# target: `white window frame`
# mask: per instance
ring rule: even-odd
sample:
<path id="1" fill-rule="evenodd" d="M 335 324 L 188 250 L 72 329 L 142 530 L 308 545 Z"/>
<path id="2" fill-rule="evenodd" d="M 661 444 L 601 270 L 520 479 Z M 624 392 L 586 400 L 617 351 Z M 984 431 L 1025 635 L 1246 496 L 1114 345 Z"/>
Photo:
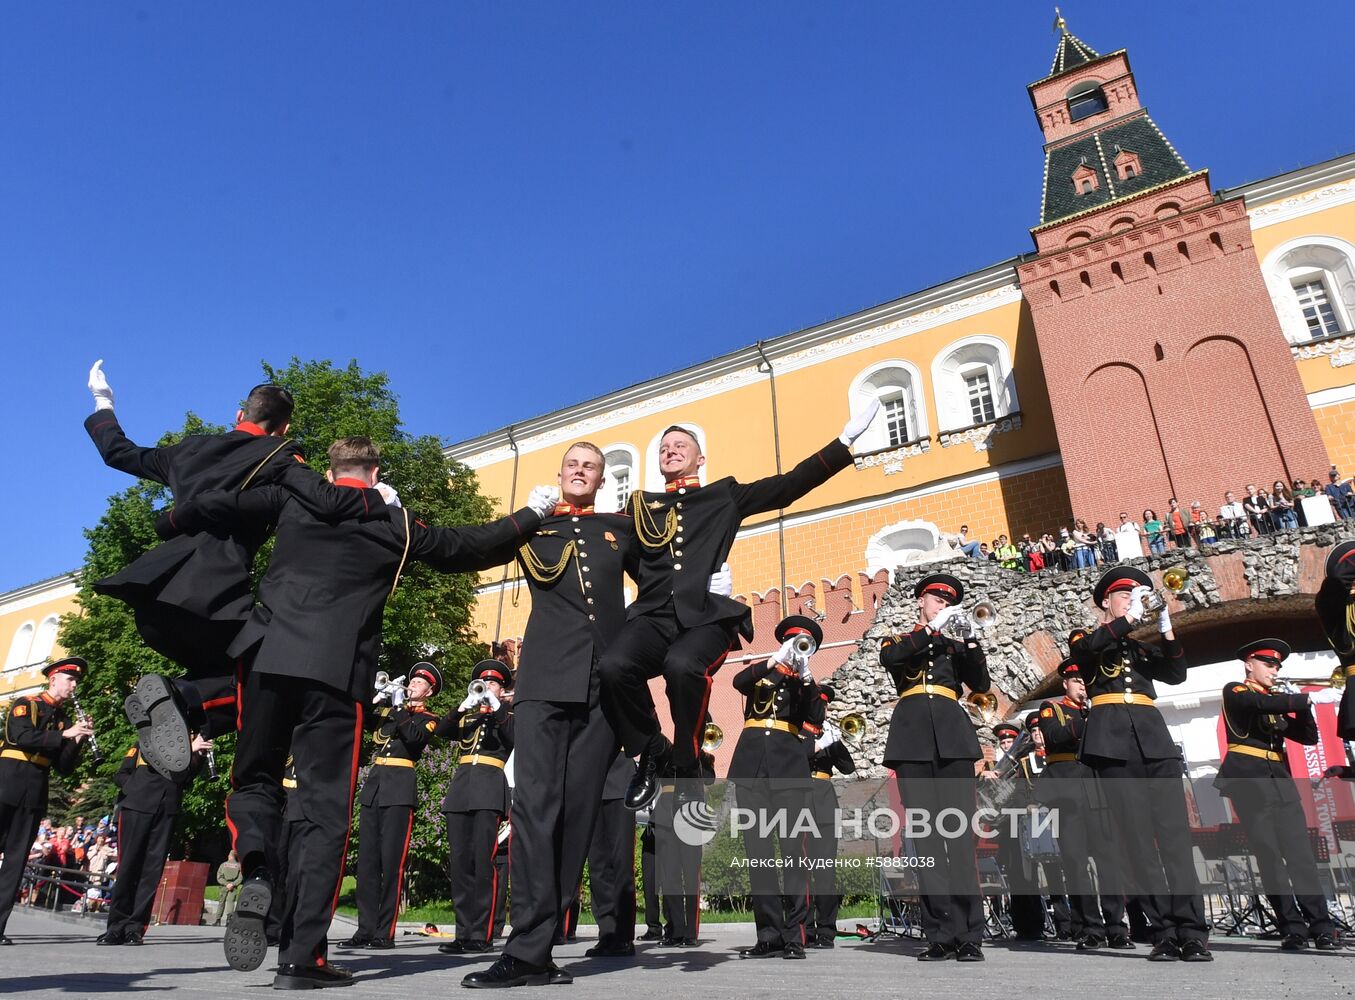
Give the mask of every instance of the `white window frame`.
<path id="1" fill-rule="evenodd" d="M 961 369 L 958 373 L 964 385 L 972 423 L 976 425 L 989 423 L 997 418 L 997 383 L 993 366 L 988 364 L 977 364 Z M 976 418 L 974 414 L 975 402 L 974 387 L 970 385 L 970 378 L 983 378 L 986 384 L 987 400 L 993 411 L 993 415 Z"/>
<path id="2" fill-rule="evenodd" d="M 627 443 L 615 443 L 603 448 L 606 465 L 605 481 L 599 492 L 595 508 L 598 512 L 607 513 L 620 511 L 622 505 L 617 493 L 617 482 L 612 470 L 617 466 L 628 466 L 630 474 L 630 491 L 641 488 L 639 453 L 635 447 Z"/>
<path id="3" fill-rule="evenodd" d="M 1310 268 L 1290 270 L 1288 279 L 1295 296 L 1295 300 L 1308 331 L 1309 339 L 1322 339 L 1351 331 L 1343 326 L 1341 313 L 1336 299 L 1331 290 L 1330 280 L 1331 276 L 1325 269 Z M 1321 291 L 1322 301 L 1330 313 L 1335 329 L 1327 331 L 1325 322 L 1320 332 L 1315 333 L 1304 310 L 1315 303 L 1305 302 L 1299 286 L 1305 288 L 1318 287 Z"/>
<path id="4" fill-rule="evenodd" d="M 964 376 L 980 366 L 988 370 L 996 421 L 1020 410 L 1014 373 L 1012 369 L 1010 348 L 1005 340 L 991 335 L 974 335 L 950 344 L 938 353 L 932 363 L 932 381 L 937 411 L 939 430 L 945 432 L 961 430 L 973 426 L 972 409 Z"/>
<path id="5" fill-rule="evenodd" d="M 47 660 L 55 647 L 59 625 L 59 615 L 52 614 L 47 616 L 38 624 L 28 656 L 30 663 L 42 662 Z"/>
<path id="6" fill-rule="evenodd" d="M 1355 244 L 1341 238 L 1320 234 L 1296 237 L 1274 248 L 1262 261 L 1262 272 L 1285 339 L 1291 344 L 1300 346 L 1314 339 L 1303 315 L 1295 288 L 1295 282 L 1321 276 L 1337 321 L 1345 335 L 1355 333 Z"/>
<path id="7" fill-rule="evenodd" d="M 658 448 L 664 432 L 660 430 L 650 441 L 645 453 L 651 459 L 645 466 L 643 482 L 645 492 L 662 492 L 664 488 L 664 480 L 658 459 Z M 699 425 L 680 418 L 665 422 L 664 427 L 677 425 L 691 431 L 696 437 L 702 452 L 706 457 L 706 463 L 698 471 L 698 479 L 703 486 L 708 482 L 708 472 L 711 459 L 708 449 L 705 429 Z"/>
<path id="8" fill-rule="evenodd" d="M 873 400 L 902 399 L 909 437 L 903 442 L 891 442 L 886 418 L 883 408 L 860 438 L 853 445 L 853 453 L 863 454 L 901 446 L 909 441 L 919 441 L 929 436 L 929 428 L 921 372 L 914 363 L 900 359 L 890 359 L 873 364 L 855 377 L 848 390 L 849 411 L 852 417 L 858 417 Z"/>

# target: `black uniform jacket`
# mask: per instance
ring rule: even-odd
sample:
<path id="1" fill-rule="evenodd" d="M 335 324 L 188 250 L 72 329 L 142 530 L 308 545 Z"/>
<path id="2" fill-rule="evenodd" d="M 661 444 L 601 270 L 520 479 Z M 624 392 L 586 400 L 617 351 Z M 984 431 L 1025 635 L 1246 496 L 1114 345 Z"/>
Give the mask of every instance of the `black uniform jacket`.
<path id="1" fill-rule="evenodd" d="M 1046 702 L 1040 707 L 1038 724 L 1045 743 L 1045 764 L 1035 789 L 1037 799 L 1047 804 L 1083 805 L 1088 801 L 1088 791 L 1083 784 L 1093 778 L 1092 770 L 1077 758 L 1086 728 L 1089 709 L 1066 698 Z"/>
<path id="2" fill-rule="evenodd" d="M 313 517 L 282 487 L 267 486 L 236 493 L 209 493 L 175 510 L 191 509 L 187 519 L 220 523 L 269 522 L 277 524 L 277 543 L 259 589 L 258 604 L 227 652 L 235 658 L 254 653 L 251 668 L 269 674 L 310 679 L 347 692 L 357 701 L 368 703 L 372 695 L 381 639 L 382 611 L 403 567 L 416 559 L 441 572 L 468 572 L 494 567 L 492 552 L 535 529 L 541 518 L 529 508 L 484 525 L 449 528 L 430 527 L 404 508 L 391 509 L 389 520 L 354 519 L 331 525 Z"/>
<path id="3" fill-rule="evenodd" d="M 434 735 L 444 738 L 456 738 L 459 742 L 460 758 L 441 806 L 441 812 L 469 812 L 484 809 L 507 815 L 512 802 L 504 768 L 513 747 L 514 719 L 509 705 L 501 701 L 498 709 L 491 712 L 481 711 L 479 706 L 467 712 L 454 710 L 438 722 Z"/>
<path id="4" fill-rule="evenodd" d="M 824 703 L 815 684 L 804 682 L 798 674 L 785 674 L 768 659 L 748 665 L 733 678 L 733 686 L 745 699 L 744 710 L 745 726 L 741 731 L 729 765 L 727 777 L 732 781 L 766 779 L 809 779 L 810 771 L 800 729 L 808 724 L 814 736 L 821 729 L 824 717 Z M 783 727 L 748 727 L 747 722 L 783 722 Z"/>
<path id="5" fill-rule="evenodd" d="M 964 688 L 981 694 L 989 691 L 991 684 L 984 652 L 977 642 L 957 640 L 919 624 L 910 632 L 883 640 L 881 648 L 881 663 L 889 673 L 900 696 L 893 713 L 882 763 L 891 768 L 895 763 L 958 759 L 977 761 L 982 755 L 972 721 L 958 702 Z M 935 692 L 940 688 L 950 692 L 954 697 Z"/>
<path id="6" fill-rule="evenodd" d="M 373 759 L 360 794 L 360 804 L 367 806 L 413 806 L 417 804 L 417 783 L 415 766 L 432 738 L 439 720 L 437 716 L 422 709 L 393 708 L 385 705 L 368 711 L 364 717 L 364 724 L 375 730 Z"/>
<path id="7" fill-rule="evenodd" d="M 1163 641 L 1161 648 L 1145 644 L 1128 637 L 1135 625 L 1122 616 L 1100 626 L 1077 643 L 1074 651 L 1084 665 L 1089 701 L 1110 694 L 1122 699 L 1106 704 L 1092 704 L 1081 749 L 1081 756 L 1114 761 L 1132 760 L 1135 742 L 1145 759 L 1181 758 L 1181 752 L 1173 740 L 1162 716 L 1155 706 L 1122 701 L 1126 693 L 1156 698 L 1154 680 L 1170 685 L 1184 683 L 1188 666 L 1180 640 Z"/>
<path id="8" fill-rule="evenodd" d="M 1223 715 L 1228 746 L 1214 783 L 1220 794 L 1228 796 L 1230 783 L 1240 778 L 1243 784 L 1267 778 L 1279 779 L 1275 786 L 1287 800 L 1297 802 L 1299 798 L 1290 773 L 1285 741 L 1291 740 L 1304 745 L 1315 745 L 1320 737 L 1307 694 L 1271 693 L 1249 682 L 1237 682 L 1223 688 Z M 1235 747 L 1242 747 L 1270 755 L 1277 759 L 1240 752 Z"/>
<path id="9" fill-rule="evenodd" d="M 806 744 L 810 771 L 813 778 L 810 804 L 811 810 L 816 819 L 822 821 L 830 820 L 838 805 L 838 797 L 831 776 L 834 770 L 842 774 L 851 774 L 855 772 L 856 766 L 847 745 L 839 739 L 820 750 L 815 750 L 813 738 L 806 738 Z"/>
<path id="10" fill-rule="evenodd" d="M 147 765 L 139 752 L 139 746 L 135 745 L 127 750 L 112 780 L 119 789 L 116 805 L 120 808 L 149 815 L 176 816 L 180 811 L 184 789 L 192 782 L 202 765 L 201 754 L 193 754 L 193 765 L 176 780 L 166 778 Z"/>
<path id="11" fill-rule="evenodd" d="M 742 485 L 730 476 L 704 486 L 686 487 L 670 492 L 639 492 L 632 494 L 630 510 L 636 521 L 642 548 L 638 598 L 628 608 L 629 619 L 659 609 L 672 599 L 679 624 L 686 628 L 733 619 L 744 638 L 752 636 L 751 613 L 748 606 L 708 591 L 709 579 L 727 559 L 743 518 L 786 507 L 852 463 L 851 451 L 837 439 L 784 474 Z M 676 535 L 663 545 L 652 545 L 665 531 L 671 512 Z"/>
<path id="12" fill-rule="evenodd" d="M 1335 576 L 1329 576 L 1323 582 L 1314 601 L 1325 632 L 1333 649 L 1338 655 L 1339 663 L 1349 671 L 1355 664 L 1355 640 L 1346 624 L 1347 605 L 1352 601 L 1347 585 Z M 1347 742 L 1355 739 L 1355 678 L 1348 674 L 1348 681 L 1337 711 L 1337 736 Z"/>
<path id="13" fill-rule="evenodd" d="M 72 774 L 79 760 L 80 744 L 61 735 L 73 722 L 64 703 L 56 703 L 45 691 L 35 695 L 16 698 L 11 705 L 5 722 L 4 739 L 0 746 L 0 804 L 41 811 L 47 807 L 49 769 L 54 766 L 61 774 Z"/>
<path id="14" fill-rule="evenodd" d="M 168 486 L 180 505 L 205 492 L 271 484 L 282 485 L 315 515 L 330 520 L 382 514 L 386 506 L 376 489 L 354 491 L 335 487 L 305 465 L 297 446 L 288 440 L 264 434 L 252 424 L 222 434 L 190 436 L 175 444 L 159 448 L 143 448 L 128 440 L 111 409 L 87 417 L 85 426 L 105 463 L 112 468 Z M 118 573 L 95 584 L 96 591 L 135 604 L 154 601 L 177 607 L 202 618 L 244 621 L 249 615 L 254 601 L 248 574 L 255 552 L 267 536 L 267 524 L 249 523 L 172 539 L 143 554 Z"/>
<path id="15" fill-rule="evenodd" d="M 527 553 L 517 544 L 503 548 L 492 557 L 503 563 L 517 557 L 530 589 L 532 603 L 515 678 L 514 701 L 589 702 L 593 664 L 626 623 L 626 613 L 623 574 L 638 577 L 639 551 L 632 520 L 621 514 L 549 515 L 526 541 Z"/>

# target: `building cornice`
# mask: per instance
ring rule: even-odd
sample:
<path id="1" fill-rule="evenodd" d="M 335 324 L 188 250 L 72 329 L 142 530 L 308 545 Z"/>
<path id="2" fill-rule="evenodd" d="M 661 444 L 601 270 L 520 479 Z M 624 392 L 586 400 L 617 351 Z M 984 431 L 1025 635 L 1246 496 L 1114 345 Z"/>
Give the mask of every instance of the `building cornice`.
<path id="1" fill-rule="evenodd" d="M 73 572 L 29 584 L 0 595 L 0 614 L 9 614 L 39 604 L 65 597 L 76 592 L 78 585 L 78 574 Z"/>

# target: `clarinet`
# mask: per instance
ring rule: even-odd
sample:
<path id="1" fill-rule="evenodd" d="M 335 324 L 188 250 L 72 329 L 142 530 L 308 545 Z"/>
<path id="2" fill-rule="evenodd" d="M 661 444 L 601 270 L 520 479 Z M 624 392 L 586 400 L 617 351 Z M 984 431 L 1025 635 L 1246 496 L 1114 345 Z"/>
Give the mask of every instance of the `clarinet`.
<path id="1" fill-rule="evenodd" d="M 88 740 L 92 763 L 99 765 L 105 761 L 98 745 L 97 738 L 93 731 L 92 723 L 88 715 L 83 709 L 78 700 L 72 695 L 71 700 L 75 713 L 77 722 L 90 724 L 91 731 Z"/>
<path id="2" fill-rule="evenodd" d="M 215 758 L 214 749 L 210 748 L 205 751 L 205 757 L 209 780 L 217 780 L 218 774 Z"/>

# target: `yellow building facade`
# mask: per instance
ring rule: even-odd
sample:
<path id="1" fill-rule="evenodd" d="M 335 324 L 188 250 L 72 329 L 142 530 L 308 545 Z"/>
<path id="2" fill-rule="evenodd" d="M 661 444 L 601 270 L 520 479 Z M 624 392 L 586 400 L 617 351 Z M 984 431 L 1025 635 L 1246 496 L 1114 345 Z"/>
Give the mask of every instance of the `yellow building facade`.
<path id="1" fill-rule="evenodd" d="M 0 650 L 5 652 L 4 668 L 0 675 L 0 706 L 6 705 L 15 697 L 45 689 L 47 681 L 41 672 L 42 665 L 67 654 L 56 641 L 61 615 L 78 611 L 76 600 L 77 581 L 74 574 L 66 574 L 0 595 Z"/>

